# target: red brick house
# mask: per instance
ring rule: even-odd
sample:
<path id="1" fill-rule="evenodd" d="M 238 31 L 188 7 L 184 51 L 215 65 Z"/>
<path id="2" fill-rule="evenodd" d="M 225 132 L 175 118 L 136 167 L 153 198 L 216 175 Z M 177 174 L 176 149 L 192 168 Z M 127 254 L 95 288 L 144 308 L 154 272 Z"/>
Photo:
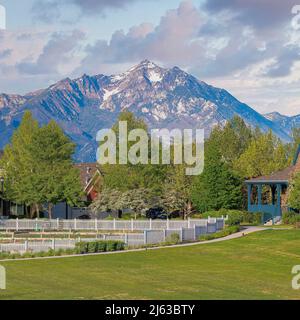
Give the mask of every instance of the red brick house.
<path id="1" fill-rule="evenodd" d="M 91 202 L 96 199 L 99 193 L 101 186 L 102 175 L 98 164 L 96 163 L 79 163 L 81 164 L 76 164 L 75 167 L 79 169 L 80 173 L 80 177 L 83 189 L 85 193 L 87 198 L 86 197 L 87 202 Z"/>
<path id="2" fill-rule="evenodd" d="M 79 164 L 75 164 L 75 167 L 79 169 L 81 184 L 82 182 L 82 188 L 85 194 L 84 200 L 88 206 L 98 195 L 99 191 L 101 187 L 101 183 L 102 177 L 98 163 L 81 163 Z M 24 205 L 18 205 L 8 201 L 2 199 L 1 189 L 0 191 L 0 216 L 22 216 L 26 214 L 26 209 Z M 73 217 L 72 208 L 65 203 L 58 203 L 53 209 L 53 217 L 68 219 Z M 3 154 L 0 150 L 0 159 Z"/>

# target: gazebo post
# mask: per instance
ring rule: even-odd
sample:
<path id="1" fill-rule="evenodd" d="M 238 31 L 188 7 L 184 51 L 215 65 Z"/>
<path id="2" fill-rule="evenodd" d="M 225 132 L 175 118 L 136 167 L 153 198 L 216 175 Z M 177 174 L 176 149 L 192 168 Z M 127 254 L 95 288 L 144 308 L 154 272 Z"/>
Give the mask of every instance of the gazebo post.
<path id="1" fill-rule="evenodd" d="M 262 204 L 262 185 L 260 184 L 257 185 L 258 191 L 258 205 L 261 206 Z"/>
<path id="2" fill-rule="evenodd" d="M 275 205 L 275 186 L 273 185 L 269 186 L 271 187 L 272 199 L 272 205 Z"/>
<path id="3" fill-rule="evenodd" d="M 248 210 L 250 210 L 251 204 L 251 198 L 252 188 L 252 184 L 247 184 L 248 196 Z"/>
<path id="4" fill-rule="evenodd" d="M 281 194 L 282 188 L 281 184 L 277 184 L 277 205 L 279 212 L 280 216 L 281 214 Z"/>

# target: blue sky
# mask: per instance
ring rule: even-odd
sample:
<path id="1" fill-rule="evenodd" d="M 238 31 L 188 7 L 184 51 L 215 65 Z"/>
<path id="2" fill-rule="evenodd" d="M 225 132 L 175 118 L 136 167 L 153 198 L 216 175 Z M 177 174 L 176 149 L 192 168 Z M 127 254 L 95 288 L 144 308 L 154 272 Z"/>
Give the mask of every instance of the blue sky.
<path id="1" fill-rule="evenodd" d="M 300 114 L 300 30 L 292 26 L 294 0 L 226 0 L 186 0 L 52 0 L 0 0 L 7 10 L 7 30 L 0 30 L 0 92 L 13 93 L 25 93 L 49 86 L 54 82 L 66 77 L 78 77 L 84 73 L 93 74 L 112 74 L 122 72 L 146 58 L 166 67 L 177 65 L 202 80 L 216 86 L 225 88 L 242 101 L 264 113 L 276 110 L 284 114 Z"/>

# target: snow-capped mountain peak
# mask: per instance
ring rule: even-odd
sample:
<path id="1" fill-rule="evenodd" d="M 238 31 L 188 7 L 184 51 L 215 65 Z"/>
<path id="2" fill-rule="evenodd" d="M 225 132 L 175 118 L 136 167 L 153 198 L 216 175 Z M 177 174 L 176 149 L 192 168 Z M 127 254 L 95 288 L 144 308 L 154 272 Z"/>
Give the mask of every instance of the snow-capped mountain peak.
<path id="1" fill-rule="evenodd" d="M 45 123 L 52 119 L 56 120 L 64 130 L 78 145 L 76 156 L 77 161 L 94 161 L 97 147 L 95 136 L 99 129 L 111 127 L 121 111 L 127 110 L 144 119 L 150 128 L 204 128 L 207 136 L 215 125 L 224 124 L 236 114 L 244 119 L 246 123 L 253 127 L 258 126 L 264 131 L 272 129 L 276 135 L 286 141 L 290 139 L 288 132 L 270 118 L 261 115 L 247 105 L 240 102 L 224 89 L 215 88 L 201 81 L 177 67 L 163 68 L 147 59 L 123 73 L 111 76 L 101 75 L 90 76 L 85 74 L 81 77 L 73 80 L 69 78 L 60 81 L 46 89 L 37 91 L 24 96 L 12 95 L 0 95 L 0 150 L 9 140 L 13 131 L 19 124 L 25 110 L 29 109 L 40 123 Z"/>

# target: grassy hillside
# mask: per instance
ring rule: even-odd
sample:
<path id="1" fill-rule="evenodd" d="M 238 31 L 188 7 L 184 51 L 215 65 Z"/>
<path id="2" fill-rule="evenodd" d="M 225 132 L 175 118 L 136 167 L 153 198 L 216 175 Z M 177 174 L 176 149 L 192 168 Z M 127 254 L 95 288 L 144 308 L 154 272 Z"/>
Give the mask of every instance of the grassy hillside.
<path id="1" fill-rule="evenodd" d="M 300 264 L 300 231 L 294 230 L 267 230 L 238 239 L 219 243 L 187 247 L 99 256 L 46 260 L 4 262 L 0 263 L 7 268 L 7 290 L 0 292 L 0 299 L 300 299 L 300 291 L 292 290 L 291 285 L 292 274 L 291 270 L 294 265 Z"/>

